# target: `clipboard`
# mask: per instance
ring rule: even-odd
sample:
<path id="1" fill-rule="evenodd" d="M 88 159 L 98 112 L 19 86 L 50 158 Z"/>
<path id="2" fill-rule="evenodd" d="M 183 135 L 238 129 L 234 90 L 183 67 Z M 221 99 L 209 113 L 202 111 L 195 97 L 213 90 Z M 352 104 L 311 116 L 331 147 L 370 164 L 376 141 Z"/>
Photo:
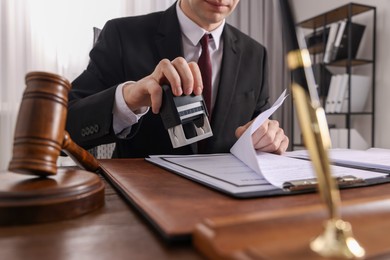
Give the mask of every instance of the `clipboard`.
<path id="1" fill-rule="evenodd" d="M 252 123 L 230 149 L 230 153 L 205 154 L 191 155 L 151 155 L 146 160 L 163 168 L 237 198 L 248 198 L 265 196 L 288 195 L 298 193 L 311 192 L 315 190 L 317 186 L 317 177 L 311 162 L 295 158 L 257 151 L 255 149 L 252 142 L 252 134 L 281 106 L 288 95 L 285 89 L 282 93 L 270 107 L 261 113 L 254 119 Z M 363 186 L 373 183 L 387 182 L 389 179 L 387 174 L 352 168 L 344 168 L 340 166 L 331 166 L 333 175 L 340 186 L 344 188 Z"/>
<path id="2" fill-rule="evenodd" d="M 248 184 L 232 181 L 223 174 L 219 175 L 219 169 L 213 168 L 208 171 L 204 169 L 206 167 L 197 167 L 209 161 L 213 164 L 220 165 L 219 157 L 225 157 L 230 161 L 234 161 L 232 168 L 240 167 L 236 172 L 244 177 L 242 179 L 261 178 L 260 176 L 231 154 L 212 154 L 210 155 L 172 156 L 171 155 L 151 156 L 145 160 L 171 172 L 221 192 L 234 198 L 245 199 L 261 197 L 294 195 L 297 194 L 315 192 L 317 188 L 317 178 L 310 178 L 289 180 L 284 182 L 282 187 L 276 187 L 263 178 L 258 181 L 251 182 Z M 377 173 L 374 171 L 368 171 L 356 168 L 337 166 L 333 166 L 337 171 L 341 168 L 345 169 L 349 174 L 341 176 L 337 176 L 335 179 L 341 189 L 361 187 L 390 182 L 389 174 L 385 173 Z M 360 178 L 362 172 L 368 172 L 382 177 L 368 178 Z M 288 158 L 296 162 L 309 163 L 309 161 L 300 159 Z M 180 163 L 180 158 L 185 158 L 185 162 Z M 285 157 L 274 155 L 280 157 L 280 160 L 288 159 Z M 228 175 L 236 174 L 232 170 Z M 360 174 L 359 177 L 352 173 Z M 223 171 L 226 166 L 222 166 Z M 286 169 L 287 172 L 291 169 Z M 193 161 L 192 163 L 187 163 Z"/>

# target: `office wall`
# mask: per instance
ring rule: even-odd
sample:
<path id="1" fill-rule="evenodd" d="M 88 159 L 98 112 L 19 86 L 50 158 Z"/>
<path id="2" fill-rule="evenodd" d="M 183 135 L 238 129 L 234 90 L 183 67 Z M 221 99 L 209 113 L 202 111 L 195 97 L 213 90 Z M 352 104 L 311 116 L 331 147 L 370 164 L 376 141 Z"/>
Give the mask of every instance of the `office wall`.
<path id="1" fill-rule="evenodd" d="M 377 7 L 377 27 L 376 50 L 376 93 L 375 97 L 376 103 L 375 107 L 376 111 L 375 115 L 376 119 L 375 128 L 375 147 L 390 148 L 390 138 L 389 134 L 390 128 L 390 102 L 387 101 L 390 99 L 390 53 L 389 49 L 390 43 L 390 34 L 388 33 L 390 26 L 390 6 L 388 0 L 354 0 L 353 2 Z M 301 21 L 350 2 L 346 0 L 291 0 L 296 14 L 297 21 Z M 364 53 L 370 46 L 364 46 L 364 48 L 358 51 Z"/>
<path id="2" fill-rule="evenodd" d="M 11 158 L 13 143 L 14 128 L 20 103 L 25 86 L 24 81 L 24 75 L 30 71 L 46 71 L 58 74 L 72 80 L 81 73 L 88 63 L 88 54 L 92 45 L 93 35 L 92 27 L 102 27 L 107 20 L 121 16 L 138 15 L 165 9 L 176 0 L 136 0 L 131 1 L 125 0 L 81 0 L 0 0 L 0 170 L 5 170 Z"/>

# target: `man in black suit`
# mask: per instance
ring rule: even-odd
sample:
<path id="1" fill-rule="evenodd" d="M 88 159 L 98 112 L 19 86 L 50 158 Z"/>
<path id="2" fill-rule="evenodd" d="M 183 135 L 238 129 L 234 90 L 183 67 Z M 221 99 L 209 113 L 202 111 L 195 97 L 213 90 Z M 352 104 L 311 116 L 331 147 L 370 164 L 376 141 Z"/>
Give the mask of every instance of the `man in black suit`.
<path id="1" fill-rule="evenodd" d="M 213 136 L 205 141 L 203 151 L 207 153 L 227 152 L 256 116 L 269 107 L 266 64 L 267 60 L 265 48 L 258 43 L 225 22 L 225 18 L 234 10 L 239 0 L 180 0 L 165 11 L 141 16 L 114 19 L 106 23 L 95 46 L 90 53 L 90 62 L 87 68 L 72 84 L 68 113 L 67 129 L 75 142 L 86 148 L 116 141 L 116 157 L 144 157 L 154 154 L 192 154 L 197 152 L 196 144 L 173 149 L 167 132 L 164 128 L 158 112 L 161 106 L 162 94 L 161 84 L 169 83 L 175 95 L 201 94 L 203 89 L 202 78 L 197 62 L 201 51 L 199 41 L 205 32 L 212 35 L 209 48 L 212 60 L 212 109 L 211 124 Z M 263 151 L 281 153 L 286 150 L 289 142 L 276 120 L 268 120 L 252 135 L 255 148 Z"/>

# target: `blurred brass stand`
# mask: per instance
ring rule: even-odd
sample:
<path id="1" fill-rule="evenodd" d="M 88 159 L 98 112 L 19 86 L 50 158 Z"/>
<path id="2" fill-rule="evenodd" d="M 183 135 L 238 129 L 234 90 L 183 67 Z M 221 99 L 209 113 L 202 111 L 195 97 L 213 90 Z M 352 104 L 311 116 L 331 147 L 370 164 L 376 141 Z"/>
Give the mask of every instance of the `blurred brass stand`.
<path id="1" fill-rule="evenodd" d="M 351 224 L 341 219 L 331 219 L 326 221 L 324 233 L 311 242 L 310 246 L 313 251 L 325 257 L 335 257 L 351 259 L 356 258 L 360 258 L 365 256 L 365 251 L 359 244 L 353 236 Z"/>
<path id="2" fill-rule="evenodd" d="M 301 128 L 306 146 L 309 152 L 311 160 L 317 176 L 320 195 L 325 204 L 328 211 L 329 217 L 325 224 L 325 229 L 324 233 L 311 242 L 310 246 L 313 251 L 324 257 L 334 257 L 351 259 L 364 257 L 365 251 L 353 237 L 351 225 L 341 219 L 339 211 L 340 205 L 340 196 L 338 188 L 334 179 L 331 174 L 329 158 L 327 153 L 331 143 L 324 110 L 319 104 L 319 102 L 311 102 L 307 95 L 301 86 L 293 84 L 292 88 Z M 307 52 L 302 52 L 302 60 L 307 60 Z"/>
<path id="3" fill-rule="evenodd" d="M 71 87 L 70 83 L 65 79 L 57 75 L 44 72 L 31 72 L 26 75 L 26 87 L 21 104 L 15 129 L 13 156 L 9 164 L 9 171 L 0 173 L 0 225 L 28 224 L 72 218 L 86 213 L 101 207 L 104 203 L 104 184 L 96 174 L 88 171 L 96 171 L 100 168 L 97 160 L 90 154 L 72 141 L 65 129 L 67 110 L 68 93 Z M 73 169 L 57 169 L 57 160 L 62 150 L 77 161 L 79 166 L 87 170 Z"/>
<path id="4" fill-rule="evenodd" d="M 365 251 L 353 237 L 351 225 L 341 219 L 339 211 L 341 203 L 339 190 L 331 171 L 328 151 L 331 146 L 331 141 L 325 112 L 321 105 L 313 73 L 310 54 L 306 47 L 306 43 L 302 32 L 295 29 L 295 20 L 290 6 L 288 0 L 280 0 L 281 15 L 283 20 L 284 30 L 287 41 L 287 65 L 292 74 L 292 82 L 291 86 L 293 97 L 293 101 L 296 108 L 303 139 L 305 146 L 309 153 L 312 164 L 317 177 L 319 192 L 328 212 L 328 219 L 325 225 L 325 229 L 324 233 L 316 238 L 310 245 L 311 249 L 315 252 L 324 257 L 350 258 L 361 258 L 365 256 Z"/>

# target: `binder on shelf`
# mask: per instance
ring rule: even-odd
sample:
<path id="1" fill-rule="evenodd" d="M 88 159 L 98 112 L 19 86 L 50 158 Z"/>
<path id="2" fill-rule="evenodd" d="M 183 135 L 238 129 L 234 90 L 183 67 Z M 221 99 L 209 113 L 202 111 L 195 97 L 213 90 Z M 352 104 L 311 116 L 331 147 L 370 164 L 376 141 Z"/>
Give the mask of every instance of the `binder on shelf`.
<path id="1" fill-rule="evenodd" d="M 340 24 L 339 29 L 332 48 L 329 62 L 340 60 L 348 58 L 348 34 L 351 26 L 351 59 L 357 58 L 356 57 L 360 44 L 362 38 L 365 30 L 365 25 L 357 24 L 357 23 L 341 21 Z"/>
<path id="2" fill-rule="evenodd" d="M 329 92 L 329 88 L 331 80 L 332 74 L 326 67 L 323 63 L 317 63 L 312 65 L 312 67 L 316 83 L 318 87 L 318 93 L 320 97 L 327 97 L 327 96 Z"/>
<path id="3" fill-rule="evenodd" d="M 371 86 L 371 77 L 363 75 L 351 74 L 351 98 L 349 98 L 348 87 L 348 80 L 346 80 L 345 92 L 343 97 L 343 101 L 338 112 L 342 113 L 355 112 L 364 112 L 365 107 Z M 349 100 L 351 100 L 351 107 L 350 111 L 348 111 Z M 348 77 L 347 73 L 345 77 Z"/>
<path id="4" fill-rule="evenodd" d="M 324 51 L 324 47 L 329 35 L 330 27 L 326 27 L 322 29 L 316 30 L 310 34 L 308 34 L 305 38 L 308 50 L 312 53 L 319 53 Z"/>
<path id="5" fill-rule="evenodd" d="M 365 107 L 366 102 L 368 97 L 371 85 L 371 78 L 368 76 L 353 74 L 350 75 L 351 79 L 351 109 L 352 110 L 348 111 L 349 96 L 349 74 L 338 74 L 332 76 L 331 79 L 328 95 L 326 99 L 325 108 L 326 113 L 338 113 L 359 112 L 363 112 Z"/>
<path id="6" fill-rule="evenodd" d="M 331 59 L 332 50 L 337 33 L 339 27 L 339 23 L 337 21 L 336 23 L 332 23 L 330 26 L 329 36 L 328 36 L 325 49 L 323 60 L 324 63 L 328 63 L 332 60 Z"/>
<path id="7" fill-rule="evenodd" d="M 347 148 L 359 150 L 364 150 L 369 148 L 369 146 L 367 142 L 355 128 L 348 129 L 346 128 L 331 128 L 330 131 L 330 135 L 332 146 L 332 148 L 338 148 L 347 149 Z M 348 147 L 348 140 L 350 134 L 350 147 Z"/>
<path id="8" fill-rule="evenodd" d="M 347 21 L 344 20 L 339 22 L 339 25 L 337 33 L 335 37 L 335 42 L 334 40 L 332 51 L 331 49 L 330 61 L 335 60 L 337 53 L 338 50 L 340 46 L 342 38 L 343 38 L 344 33 L 347 22 Z"/>
<path id="9" fill-rule="evenodd" d="M 332 95 L 332 91 L 334 91 L 334 88 L 332 87 L 335 83 L 336 77 L 336 75 L 333 75 L 331 78 L 328 94 L 326 98 L 325 105 L 325 112 L 328 113 L 330 112 L 331 102 Z"/>
<path id="10" fill-rule="evenodd" d="M 343 76 L 339 74 L 335 75 L 334 74 L 331 78 L 328 95 L 326 99 L 325 108 L 325 112 L 328 113 L 333 113 L 335 112 L 335 108 L 338 92 L 339 90 L 339 86 Z"/>
<path id="11" fill-rule="evenodd" d="M 330 28 L 329 27 L 325 27 L 327 28 L 317 30 L 310 34 L 305 37 L 307 45 L 308 48 L 312 47 L 318 44 L 321 44 L 325 41 L 325 43 L 328 37 Z"/>
<path id="12" fill-rule="evenodd" d="M 349 75 L 347 74 L 342 74 L 341 77 L 340 81 L 337 87 L 338 88 L 333 112 L 338 113 L 342 112 L 341 111 L 342 105 L 344 101 L 345 96 L 348 89 L 348 85 Z"/>
<path id="13" fill-rule="evenodd" d="M 331 141 L 332 147 L 333 148 L 338 148 L 339 145 L 337 144 L 339 143 L 338 136 L 339 138 L 338 131 L 340 129 L 333 127 L 331 128 L 329 128 L 329 133 Z"/>

